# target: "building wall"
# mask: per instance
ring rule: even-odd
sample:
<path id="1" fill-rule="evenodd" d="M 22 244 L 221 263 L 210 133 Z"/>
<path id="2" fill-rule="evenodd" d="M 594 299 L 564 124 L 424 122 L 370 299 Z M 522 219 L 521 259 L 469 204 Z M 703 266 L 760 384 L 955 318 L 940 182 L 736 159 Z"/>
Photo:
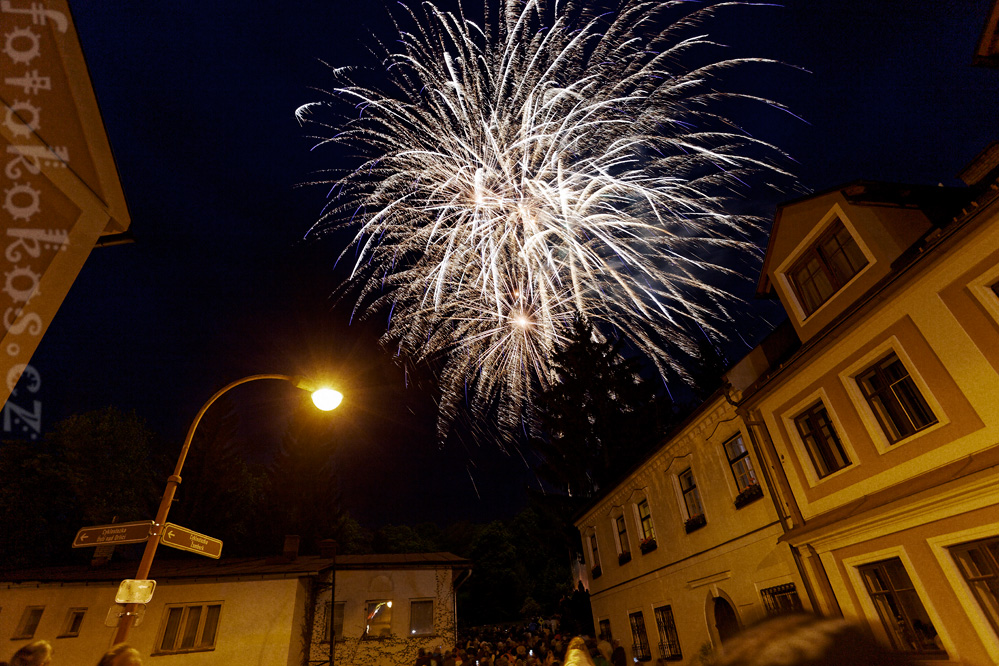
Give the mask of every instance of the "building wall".
<path id="1" fill-rule="evenodd" d="M 575 523 L 583 536 L 595 627 L 608 620 L 613 634 L 624 645 L 631 660 L 635 658 L 630 616 L 641 611 L 653 661 L 661 655 L 655 609 L 668 605 L 672 611 L 684 663 L 698 664 L 698 652 L 718 646 L 720 637 L 715 626 L 714 607 L 720 597 L 732 606 L 741 625 L 753 622 L 766 614 L 759 590 L 793 582 L 806 609 L 808 601 L 788 546 L 777 542 L 783 532 L 745 426 L 732 405 L 721 395 L 704 404 L 694 418 L 628 477 L 598 501 Z M 764 494 L 756 500 L 736 509 L 737 486 L 723 443 L 741 434 Z M 694 473 L 706 521 L 705 525 L 688 533 L 684 523 L 689 517 L 676 476 L 689 467 Z M 648 501 L 656 537 L 656 549 L 643 554 L 639 545 L 638 502 Z M 616 516 L 623 515 L 627 524 L 629 560 L 620 564 Z M 601 576 L 592 578 L 593 561 L 587 540 L 596 537 L 600 553 Z"/>
<path id="2" fill-rule="evenodd" d="M 889 636 L 861 576 L 860 567 L 898 557 L 951 662 L 974 664 L 999 663 L 999 636 L 982 611 L 947 547 L 999 535 L 999 399 L 999 299 L 993 286 L 999 282 L 999 212 L 994 202 L 951 236 L 945 228 L 940 244 L 927 250 L 914 269 L 898 275 L 847 320 L 831 318 L 797 357 L 743 403 L 751 415 L 764 420 L 793 497 L 805 521 L 786 536 L 793 547 L 816 553 L 822 566 L 812 581 L 817 590 L 824 574 L 842 614 L 868 622 L 877 636 L 888 642 Z M 898 355 L 937 422 L 892 444 L 858 387 L 856 376 L 891 351 Z M 852 464 L 824 477 L 818 476 L 794 422 L 795 417 L 816 400 L 822 401 Z M 831 299 L 843 298 L 847 307 L 861 296 L 844 292 Z M 822 209 L 809 208 L 818 217 Z"/>
<path id="3" fill-rule="evenodd" d="M 335 600 L 343 604 L 343 629 L 335 644 L 335 663 L 363 666 L 381 666 L 408 665 L 414 662 L 420 647 L 429 651 L 439 646 L 442 650 L 454 650 L 456 635 L 455 601 L 451 568 L 435 568 L 387 570 L 344 570 L 336 572 L 335 587 Z M 365 637 L 367 601 L 392 600 L 390 636 Z M 410 608 L 413 601 L 433 601 L 433 632 L 427 635 L 412 635 Z M 315 642 L 313 646 L 313 659 L 328 659 L 328 643 Z M 320 607 L 324 608 L 330 599 L 328 588 L 319 593 Z M 324 613 L 317 613 L 316 623 L 327 623 L 329 618 Z M 317 624 L 314 634 L 317 638 L 323 636 L 323 627 Z"/>
<path id="4" fill-rule="evenodd" d="M 273 666 L 296 666 L 301 663 L 303 651 L 301 632 L 306 586 L 297 578 L 283 578 L 274 580 L 173 582 L 159 585 L 141 623 L 130 631 L 129 642 L 154 664 L 196 666 L 200 664 L 240 663 Z M 55 663 L 95 663 L 111 644 L 115 630 L 105 626 L 104 621 L 113 603 L 118 584 L 4 584 L 0 585 L 0 642 L 6 659 L 21 646 L 38 639 L 50 640 L 55 649 Z M 210 651 L 156 655 L 156 647 L 164 625 L 166 604 L 209 602 L 222 602 L 216 647 Z M 12 640 L 26 606 L 44 606 L 45 610 L 33 639 Z M 86 608 L 79 636 L 61 638 L 69 608 Z"/>

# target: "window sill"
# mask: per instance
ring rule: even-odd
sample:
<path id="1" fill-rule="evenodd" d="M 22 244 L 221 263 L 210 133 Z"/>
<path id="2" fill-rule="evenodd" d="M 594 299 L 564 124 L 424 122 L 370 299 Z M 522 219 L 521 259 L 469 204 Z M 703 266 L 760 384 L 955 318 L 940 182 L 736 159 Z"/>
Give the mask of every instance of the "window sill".
<path id="1" fill-rule="evenodd" d="M 739 509 L 758 500 L 763 497 L 763 492 L 762 487 L 758 484 L 754 484 L 749 486 L 739 493 L 735 499 L 734 504 L 736 509 Z"/>
<path id="2" fill-rule="evenodd" d="M 657 543 L 655 539 L 650 540 L 650 541 L 640 544 L 640 550 L 643 555 L 653 551 L 657 549 Z"/>
<path id="3" fill-rule="evenodd" d="M 591 571 L 591 577 L 592 579 L 596 579 L 600 577 L 602 575 L 602 571 L 600 567 L 598 566 L 599 567 L 594 567 Z"/>
<path id="4" fill-rule="evenodd" d="M 192 653 L 213 651 L 216 649 L 214 645 L 212 646 L 199 647 L 173 650 L 156 650 L 152 652 L 150 656 L 162 656 L 186 654 Z"/>
<path id="5" fill-rule="evenodd" d="M 619 565 L 623 565 L 631 561 L 632 557 L 630 551 L 626 551 L 618 554 L 618 561 Z"/>
<path id="6" fill-rule="evenodd" d="M 706 518 L 703 514 L 689 518 L 684 524 L 685 532 L 689 534 L 705 526 L 706 524 Z"/>

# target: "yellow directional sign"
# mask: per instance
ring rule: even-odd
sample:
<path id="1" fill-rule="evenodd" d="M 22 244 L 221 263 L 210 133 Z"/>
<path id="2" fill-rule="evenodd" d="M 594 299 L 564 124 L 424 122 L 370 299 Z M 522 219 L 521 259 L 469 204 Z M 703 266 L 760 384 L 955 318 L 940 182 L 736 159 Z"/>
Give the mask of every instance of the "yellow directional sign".
<path id="1" fill-rule="evenodd" d="M 171 523 L 165 522 L 161 536 L 161 543 L 171 547 L 196 553 L 216 559 L 220 559 L 223 541 L 214 538 Z"/>
<path id="2" fill-rule="evenodd" d="M 147 541 L 150 535 L 150 530 L 155 522 L 151 520 L 95 526 L 82 528 L 77 534 L 73 543 L 73 548 L 92 547 L 107 544 L 122 544 L 141 543 Z"/>

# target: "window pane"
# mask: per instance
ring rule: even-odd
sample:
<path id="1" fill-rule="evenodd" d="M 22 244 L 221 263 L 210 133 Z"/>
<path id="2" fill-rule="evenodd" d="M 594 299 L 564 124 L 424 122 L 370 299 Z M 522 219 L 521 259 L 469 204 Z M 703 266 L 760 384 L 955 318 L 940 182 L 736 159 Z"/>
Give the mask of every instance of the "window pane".
<path id="1" fill-rule="evenodd" d="M 664 606 L 655 609 L 655 616 L 660 639 L 659 648 L 661 657 L 666 660 L 675 661 L 682 660 L 682 654 L 672 611 L 670 606 Z"/>
<path id="2" fill-rule="evenodd" d="M 641 612 L 630 614 L 630 619 L 633 637 L 633 652 L 636 660 L 641 661 L 649 661 L 651 657 L 643 616 Z"/>
<path id="3" fill-rule="evenodd" d="M 999 538 L 993 538 L 952 547 L 951 552 L 981 609 L 997 634 L 999 634 Z"/>
<path id="4" fill-rule="evenodd" d="M 194 646 L 200 622 L 202 607 L 200 606 L 189 607 L 184 631 L 179 648 L 182 649 L 192 648 Z"/>
<path id="5" fill-rule="evenodd" d="M 74 635 L 78 634 L 80 630 L 85 612 L 83 611 L 73 611 L 72 614 L 67 633 Z"/>
<path id="6" fill-rule="evenodd" d="M 202 647 L 209 647 L 214 646 L 215 642 L 219 619 L 220 615 L 221 605 L 208 605 L 207 610 L 204 628 L 202 632 L 202 637 L 199 645 Z"/>
<path id="7" fill-rule="evenodd" d="M 338 602 L 334 604 L 333 613 L 333 628 L 335 633 L 335 637 L 340 637 L 343 632 L 344 606 L 344 602 Z"/>
<path id="8" fill-rule="evenodd" d="M 174 649 L 178 633 L 183 612 L 183 608 L 177 607 L 168 609 L 168 616 L 166 626 L 160 648 L 164 651 L 170 651 Z"/>
<path id="9" fill-rule="evenodd" d="M 814 405 L 796 418 L 795 422 L 800 435 L 818 476 L 823 477 L 833 472 L 848 466 L 850 462 L 842 448 L 824 405 L 820 402 Z"/>
<path id="10" fill-rule="evenodd" d="M 860 388 L 890 442 L 894 443 L 936 422 L 936 418 L 919 391 L 913 379 L 895 353 L 892 353 L 856 377 Z"/>
<path id="11" fill-rule="evenodd" d="M 22 621 L 22 625 L 21 629 L 18 633 L 18 638 L 30 638 L 34 636 L 43 613 L 45 607 L 29 607 L 25 612 Z"/>
<path id="12" fill-rule="evenodd" d="M 871 598 L 874 603 L 886 632 L 895 648 L 902 651 L 923 654 L 945 654 L 939 637 L 915 590 L 900 558 L 893 558 L 881 562 L 863 566 L 859 569 Z"/>
<path id="13" fill-rule="evenodd" d="M 433 602 L 430 600 L 422 600 L 411 602 L 411 622 L 410 635 L 428 635 L 433 633 Z"/>

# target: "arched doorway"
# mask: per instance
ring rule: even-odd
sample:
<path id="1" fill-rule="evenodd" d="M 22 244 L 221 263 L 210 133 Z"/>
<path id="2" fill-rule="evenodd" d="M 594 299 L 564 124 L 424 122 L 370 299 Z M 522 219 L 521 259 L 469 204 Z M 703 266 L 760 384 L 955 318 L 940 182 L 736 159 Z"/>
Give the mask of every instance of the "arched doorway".
<path id="1" fill-rule="evenodd" d="M 714 597 L 714 612 L 715 626 L 717 630 L 720 641 L 723 643 L 735 635 L 739 630 L 739 624 L 737 616 L 730 603 L 722 597 Z"/>

